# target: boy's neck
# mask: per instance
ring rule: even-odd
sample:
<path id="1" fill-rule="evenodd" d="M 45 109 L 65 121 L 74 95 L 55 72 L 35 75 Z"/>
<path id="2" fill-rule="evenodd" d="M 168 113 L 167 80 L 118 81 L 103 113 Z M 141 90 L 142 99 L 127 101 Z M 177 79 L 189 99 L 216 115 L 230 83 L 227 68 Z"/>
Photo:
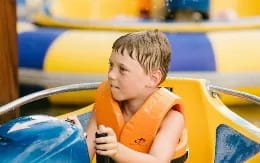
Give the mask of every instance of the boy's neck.
<path id="1" fill-rule="evenodd" d="M 140 108 L 149 96 L 153 94 L 152 93 L 156 91 L 158 89 L 155 89 L 153 90 L 146 94 L 148 95 L 135 99 L 127 100 L 128 101 L 123 101 L 120 106 L 121 106 L 121 107 L 123 114 L 127 116 L 128 117 L 130 117 L 136 113 Z"/>
<path id="2" fill-rule="evenodd" d="M 141 106 L 144 102 L 145 101 L 140 99 L 137 101 L 138 100 L 134 100 L 124 101 L 121 106 L 122 106 L 122 109 L 123 113 L 130 116 L 136 113 Z"/>

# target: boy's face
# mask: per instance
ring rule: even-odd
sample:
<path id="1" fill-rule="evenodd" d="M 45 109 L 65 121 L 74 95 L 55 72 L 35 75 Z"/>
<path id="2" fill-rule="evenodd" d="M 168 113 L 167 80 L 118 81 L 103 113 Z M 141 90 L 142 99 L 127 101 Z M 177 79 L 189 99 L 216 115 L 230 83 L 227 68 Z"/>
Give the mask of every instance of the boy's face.
<path id="1" fill-rule="evenodd" d="M 151 80 L 149 75 L 145 74 L 144 70 L 138 62 L 137 60 L 131 58 L 128 54 L 126 50 L 124 50 L 124 54 L 122 55 L 114 51 L 112 53 L 109 60 L 110 66 L 108 74 L 108 80 L 111 87 L 111 91 L 114 99 L 118 101 L 131 100 L 144 97 L 145 95 L 145 88 L 146 89 L 149 82 Z"/>

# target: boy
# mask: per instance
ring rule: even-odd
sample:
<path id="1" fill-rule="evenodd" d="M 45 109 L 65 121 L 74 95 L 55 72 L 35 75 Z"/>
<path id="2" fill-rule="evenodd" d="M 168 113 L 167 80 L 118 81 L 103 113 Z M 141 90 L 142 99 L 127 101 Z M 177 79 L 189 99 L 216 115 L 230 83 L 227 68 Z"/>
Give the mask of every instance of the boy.
<path id="1" fill-rule="evenodd" d="M 108 80 L 102 83 L 98 89 L 94 109 L 91 116 L 86 130 L 89 155 L 92 160 L 95 153 L 101 155 L 108 156 L 116 162 L 129 162 L 133 163 L 142 162 L 170 162 L 174 153 L 184 128 L 184 118 L 181 112 L 182 106 L 179 97 L 178 97 L 164 88 L 158 88 L 158 85 L 165 80 L 168 70 L 171 55 L 171 51 L 169 43 L 165 35 L 157 30 L 152 31 L 147 31 L 131 33 L 122 36 L 115 41 L 112 48 L 112 53 L 109 60 Z M 95 132 L 100 133 L 108 133 L 106 137 L 95 138 Z M 80 122 L 74 117 L 69 117 L 78 123 Z"/>

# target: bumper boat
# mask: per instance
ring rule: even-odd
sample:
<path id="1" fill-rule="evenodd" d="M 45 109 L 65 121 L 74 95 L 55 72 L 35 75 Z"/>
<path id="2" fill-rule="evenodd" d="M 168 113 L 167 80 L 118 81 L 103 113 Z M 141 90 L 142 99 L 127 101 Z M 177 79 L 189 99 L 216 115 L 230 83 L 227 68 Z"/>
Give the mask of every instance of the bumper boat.
<path id="1" fill-rule="evenodd" d="M 176 78 L 168 78 L 161 86 L 171 89 L 182 98 L 185 106 L 184 114 L 186 119 L 187 133 L 187 141 L 189 148 L 189 154 L 186 162 L 212 162 L 219 163 L 223 162 L 250 163 L 258 163 L 260 160 L 260 131 L 259 126 L 257 126 L 233 112 L 222 103 L 218 96 L 218 92 L 224 92 L 242 97 L 255 103 L 260 104 L 260 98 L 256 96 L 245 93 L 219 87 L 211 84 L 202 79 Z M 17 161 L 22 162 L 34 161 L 45 162 L 62 160 L 66 162 L 80 162 L 89 160 L 88 156 L 83 154 L 87 152 L 85 139 L 83 137 L 83 132 L 72 124 L 64 121 L 69 114 L 76 114 L 84 129 L 88 122 L 88 118 L 91 112 L 92 105 L 86 107 L 67 114 L 56 117 L 57 118 L 42 116 L 32 116 L 19 118 L 5 124 L 0 127 L 0 151 L 5 153 L 0 159 L 9 162 Z M 18 107 L 30 102 L 50 96 L 55 94 L 73 91 L 96 89 L 100 82 L 95 83 L 85 83 L 62 86 L 41 91 L 23 97 L 4 106 L 0 107 L 0 115 L 11 109 Z M 75 156 L 75 152 L 80 155 Z"/>

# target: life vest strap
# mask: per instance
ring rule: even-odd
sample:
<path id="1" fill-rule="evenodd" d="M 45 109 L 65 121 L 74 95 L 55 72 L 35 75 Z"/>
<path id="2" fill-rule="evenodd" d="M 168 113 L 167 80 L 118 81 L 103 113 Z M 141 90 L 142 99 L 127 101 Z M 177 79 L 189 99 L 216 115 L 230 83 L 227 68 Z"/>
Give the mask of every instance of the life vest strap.
<path id="1" fill-rule="evenodd" d="M 171 163 L 184 163 L 188 158 L 188 151 L 186 151 L 185 154 L 179 157 L 172 160 Z"/>

